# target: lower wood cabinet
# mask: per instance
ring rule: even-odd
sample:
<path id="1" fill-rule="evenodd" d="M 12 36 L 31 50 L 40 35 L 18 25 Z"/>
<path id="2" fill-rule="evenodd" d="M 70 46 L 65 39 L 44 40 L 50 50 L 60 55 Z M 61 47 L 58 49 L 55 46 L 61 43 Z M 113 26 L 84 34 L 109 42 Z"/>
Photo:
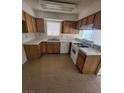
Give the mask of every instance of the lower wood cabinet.
<path id="1" fill-rule="evenodd" d="M 35 59 L 40 58 L 41 54 L 40 50 L 40 46 L 38 45 L 24 45 L 25 50 L 26 54 L 28 60 L 32 60 Z"/>
<path id="2" fill-rule="evenodd" d="M 80 71 L 84 74 L 96 74 L 99 66 L 101 62 L 100 61 L 100 55 L 87 55 L 81 51 L 80 50 L 78 54 L 77 63 L 76 64 Z"/>
<path id="3" fill-rule="evenodd" d="M 46 47 L 46 52 L 49 53 L 60 53 L 60 42 L 47 42 Z"/>
<path id="4" fill-rule="evenodd" d="M 47 42 L 41 42 L 40 44 L 40 48 L 41 54 L 45 54 L 46 52 L 46 46 Z"/>

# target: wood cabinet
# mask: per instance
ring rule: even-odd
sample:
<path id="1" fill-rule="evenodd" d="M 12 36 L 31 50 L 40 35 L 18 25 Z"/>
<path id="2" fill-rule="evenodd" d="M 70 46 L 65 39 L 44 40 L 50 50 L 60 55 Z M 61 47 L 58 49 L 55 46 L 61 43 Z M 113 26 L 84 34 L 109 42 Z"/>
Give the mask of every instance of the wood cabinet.
<path id="1" fill-rule="evenodd" d="M 41 42 L 40 45 L 41 54 L 45 54 L 46 52 L 46 44 L 48 43 L 44 42 Z"/>
<path id="2" fill-rule="evenodd" d="M 76 64 L 81 72 L 83 68 L 85 61 L 86 57 L 85 53 L 84 55 L 83 52 L 79 51 L 79 52 Z"/>
<path id="3" fill-rule="evenodd" d="M 94 28 L 101 29 L 101 11 L 97 12 L 95 15 L 94 24 Z"/>
<path id="4" fill-rule="evenodd" d="M 32 18 L 29 14 L 25 13 L 26 20 L 26 24 L 27 26 L 28 32 L 34 32 L 33 29 L 32 22 Z"/>
<path id="5" fill-rule="evenodd" d="M 87 25 L 91 24 L 95 24 L 94 23 L 95 14 L 88 16 L 87 19 L 87 24 L 86 22 Z"/>
<path id="6" fill-rule="evenodd" d="M 47 42 L 46 47 L 46 52 L 49 53 L 60 53 L 60 42 Z"/>
<path id="7" fill-rule="evenodd" d="M 36 18 L 36 22 L 37 32 L 43 32 L 41 33 L 45 32 L 44 25 L 44 19 L 40 18 Z"/>
<path id="8" fill-rule="evenodd" d="M 78 20 L 77 23 L 77 29 L 79 30 L 81 27 L 81 20 Z"/>
<path id="9" fill-rule="evenodd" d="M 25 50 L 27 58 L 29 59 L 27 60 L 33 60 L 39 58 L 40 58 L 41 54 L 40 50 L 40 46 L 38 45 L 24 45 Z"/>
<path id="10" fill-rule="evenodd" d="M 81 22 L 81 26 L 88 24 L 87 23 L 87 17 L 86 17 L 82 19 Z"/>
<path id="11" fill-rule="evenodd" d="M 27 32 L 36 32 L 36 25 L 35 18 L 27 13 L 23 11 L 22 15 L 23 14 L 22 20 L 25 21 L 26 29 L 27 27 Z"/>
<path id="12" fill-rule="evenodd" d="M 34 32 L 38 31 L 36 29 L 36 21 L 34 17 L 32 17 L 32 24 L 33 32 Z"/>
<path id="13" fill-rule="evenodd" d="M 101 11 L 98 12 L 93 14 L 82 19 L 78 20 L 77 25 L 78 23 L 77 28 L 79 29 L 91 29 L 89 30 L 94 29 L 101 29 Z M 89 24 L 93 24 L 92 27 L 88 27 L 88 25 L 91 25 Z M 84 26 L 85 28 L 81 28 Z M 87 27 L 88 28 L 86 28 L 86 27 Z"/>
<path id="14" fill-rule="evenodd" d="M 22 11 L 22 20 L 25 21 L 25 13 L 26 12 Z"/>
<path id="15" fill-rule="evenodd" d="M 79 31 L 77 29 L 77 22 L 75 21 L 63 21 L 62 24 L 62 33 L 73 34 L 79 33 Z"/>
<path id="16" fill-rule="evenodd" d="M 80 71 L 84 74 L 96 74 L 97 72 L 97 70 L 100 64 L 100 55 L 86 55 L 84 52 L 80 51 L 79 51 L 77 60 L 76 64 Z"/>

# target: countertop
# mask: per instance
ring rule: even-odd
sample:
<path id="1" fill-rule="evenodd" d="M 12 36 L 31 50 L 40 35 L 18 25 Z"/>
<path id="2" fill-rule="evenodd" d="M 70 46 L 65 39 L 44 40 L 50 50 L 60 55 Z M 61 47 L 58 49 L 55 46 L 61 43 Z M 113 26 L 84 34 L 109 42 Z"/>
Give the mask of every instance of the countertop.
<path id="1" fill-rule="evenodd" d="M 83 52 L 87 55 L 101 55 L 101 52 L 93 48 L 79 48 L 79 50 Z"/>
<path id="2" fill-rule="evenodd" d="M 23 42 L 23 45 L 38 45 L 42 42 L 66 42 L 79 43 L 79 42 L 75 40 L 71 40 L 61 39 L 59 41 L 55 41 L 51 40 L 52 41 L 45 39 L 35 39 L 31 40 L 27 42 Z"/>

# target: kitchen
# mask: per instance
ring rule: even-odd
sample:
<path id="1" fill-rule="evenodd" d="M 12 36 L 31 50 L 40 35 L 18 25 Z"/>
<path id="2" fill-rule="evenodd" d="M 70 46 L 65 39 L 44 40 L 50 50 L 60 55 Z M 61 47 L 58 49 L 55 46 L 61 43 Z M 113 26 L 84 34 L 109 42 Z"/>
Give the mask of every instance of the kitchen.
<path id="1" fill-rule="evenodd" d="M 38 88 L 41 92 L 43 91 L 39 88 L 43 88 L 44 93 L 49 93 L 45 91 L 52 91 L 56 88 L 60 89 L 58 93 L 68 91 L 67 93 L 72 93 L 74 86 L 72 86 L 73 84 L 77 85 L 76 80 L 80 79 L 82 83 L 83 79 L 80 77 L 84 77 L 82 76 L 83 74 L 85 78 L 93 77 L 98 78 L 98 85 L 96 85 L 95 90 L 92 88 L 94 84 L 91 84 L 91 88 L 90 92 L 88 92 L 87 88 L 84 89 L 85 93 L 98 93 L 100 92 L 100 77 L 101 55 L 101 4 L 100 0 L 35 0 L 22 0 L 22 35 L 22 45 L 23 50 L 22 48 L 23 79 L 24 77 L 23 84 L 24 89 L 23 87 L 24 92 L 30 88 L 35 89 L 32 91 L 36 91 Z M 49 78 L 53 83 L 52 84 L 53 88 L 50 84 L 44 86 L 40 84 L 41 80 L 36 81 L 33 77 L 39 77 L 38 74 L 33 76 L 33 74 L 38 73 L 42 73 L 40 72 L 45 73 L 45 76 L 48 80 L 46 82 L 42 81 L 43 82 L 48 84 Z M 61 79 L 58 74 L 59 73 L 63 73 L 62 77 L 66 77 L 65 81 L 72 83 L 71 87 L 67 84 L 70 87 L 62 91 L 64 85 L 57 84 L 53 84 L 54 83 L 56 83 L 60 82 L 62 83 Z M 74 92 L 81 93 L 82 89 L 81 87 L 78 88 L 76 87 Z M 64 68 L 68 72 L 62 72 L 64 71 L 60 68 Z M 28 70 L 33 70 L 31 69 L 36 70 L 33 72 L 28 72 Z M 54 73 L 55 76 L 48 76 L 52 74 L 50 73 Z M 76 74 L 78 78 L 75 78 L 74 74 Z M 85 82 L 80 86 L 85 86 Z M 26 74 L 29 74 L 28 78 L 27 77 L 26 79 Z M 48 87 L 52 88 L 50 89 L 52 90 L 47 90 Z M 66 74 L 70 74 L 70 76 L 66 76 Z M 56 78 L 58 82 L 53 80 Z M 58 71 L 57 73 L 56 69 L 57 67 Z M 27 79 L 31 77 L 31 80 Z M 70 81 L 71 78 L 74 81 Z M 56 87 L 55 86 L 60 86 L 58 87 L 60 88 Z M 68 71 L 68 69 L 72 69 L 70 70 Z M 93 83 L 91 82 L 89 81 L 89 83 Z M 53 92 L 51 93 L 55 93 L 57 92 Z M 64 62 L 66 63 L 61 63 Z M 65 67 L 67 66 L 68 68 Z M 48 72 L 43 72 L 46 71 Z M 34 84 L 35 86 L 32 85 Z M 39 86 L 41 85 L 42 87 Z"/>

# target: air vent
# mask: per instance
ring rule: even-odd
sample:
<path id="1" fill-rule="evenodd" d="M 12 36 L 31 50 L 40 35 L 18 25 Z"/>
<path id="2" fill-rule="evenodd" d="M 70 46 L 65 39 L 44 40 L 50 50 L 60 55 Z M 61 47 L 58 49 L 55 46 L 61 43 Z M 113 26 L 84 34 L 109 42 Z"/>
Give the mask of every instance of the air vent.
<path id="1" fill-rule="evenodd" d="M 67 11 L 68 12 L 72 12 L 73 10 L 76 6 L 75 4 L 62 3 L 58 2 L 47 1 L 43 1 L 41 0 L 39 2 L 41 7 L 43 10 L 52 11 L 65 11 L 63 12 Z"/>

